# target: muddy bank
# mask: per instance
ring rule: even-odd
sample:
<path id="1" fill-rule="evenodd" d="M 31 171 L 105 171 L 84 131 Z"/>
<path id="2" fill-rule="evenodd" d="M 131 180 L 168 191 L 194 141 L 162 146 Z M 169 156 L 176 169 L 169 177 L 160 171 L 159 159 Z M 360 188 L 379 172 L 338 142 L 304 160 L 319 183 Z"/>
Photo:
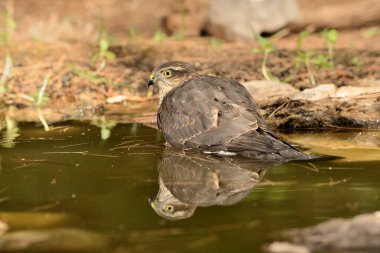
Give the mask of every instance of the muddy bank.
<path id="1" fill-rule="evenodd" d="M 284 236 L 288 237 L 295 244 L 275 242 L 268 246 L 268 251 L 274 253 L 281 253 L 290 252 L 305 253 L 324 250 L 369 251 L 377 251 L 380 246 L 380 241 L 378 240 L 380 233 L 380 212 L 375 212 L 373 213 L 363 214 L 356 216 L 351 219 L 333 219 L 312 227 L 303 229 L 295 229 L 284 232 Z"/>
<path id="2" fill-rule="evenodd" d="M 316 101 L 300 100 L 293 100 L 288 97 L 283 97 L 269 101 L 259 101 L 260 110 L 272 128 L 285 129 L 322 129 L 339 130 L 362 129 L 380 129 L 380 96 L 378 92 L 375 94 L 365 94 L 353 97 L 343 98 L 324 98 Z M 0 111 L 0 117 L 4 118 L 6 115 L 16 121 L 26 121 L 39 123 L 42 115 L 49 124 L 52 123 L 67 120 L 95 120 L 102 117 L 109 120 L 115 120 L 119 122 L 133 122 L 142 123 L 150 126 L 155 127 L 156 121 L 157 97 L 153 97 L 148 99 L 143 99 L 139 102 L 133 101 L 131 102 L 125 101 L 115 104 L 111 104 L 106 102 L 94 104 L 77 103 L 67 104 L 62 107 L 59 106 L 39 109 L 35 107 L 26 107 L 21 109 L 14 106 L 5 108 Z"/>
<path id="3" fill-rule="evenodd" d="M 256 44 L 223 43 L 217 46 L 210 44 L 210 38 L 193 38 L 181 41 L 171 39 L 160 43 L 150 40 L 140 40 L 108 48 L 117 58 L 103 62 L 90 60 L 97 51 L 96 47 L 88 45 L 30 43 L 10 48 L 9 52 L 12 57 L 13 65 L 4 85 L 6 90 L 0 98 L 1 104 L 0 114 L 6 114 L 18 121 L 40 121 L 40 114 L 44 116 L 47 122 L 53 122 L 70 119 L 77 119 L 81 120 L 103 115 L 125 121 L 131 122 L 154 123 L 156 107 L 156 89 L 147 89 L 146 84 L 147 77 L 154 66 L 166 60 L 180 60 L 190 62 L 197 66 L 202 74 L 210 75 L 225 76 L 238 80 L 242 83 L 264 79 L 262 70 L 263 54 L 251 54 L 252 48 L 257 48 Z M 276 128 L 290 128 L 294 129 L 305 128 L 367 128 L 378 129 L 380 116 L 380 91 L 378 90 L 380 77 L 380 55 L 378 51 L 351 49 L 336 49 L 335 67 L 316 67 L 311 70 L 316 84 L 310 81 L 310 73 L 303 64 L 299 69 L 295 68 L 296 50 L 280 49 L 269 55 L 267 69 L 276 80 L 276 84 L 263 86 L 259 92 L 255 90 L 251 93 L 256 99 L 269 123 Z M 333 94 L 329 91 L 321 93 L 329 95 L 309 100 L 309 93 L 302 95 L 307 89 L 313 89 L 320 84 L 333 84 L 334 88 Z M 46 81 L 46 86 L 42 93 L 41 103 L 37 103 L 38 95 Z M 319 53 L 326 54 L 326 49 L 317 49 Z M 4 59 L 7 53 L 3 50 L 0 57 Z M 283 87 L 291 87 L 290 93 Z M 346 93 L 340 90 L 347 87 Z M 3 71 L 7 66 L 0 66 Z M 359 64 L 352 59 L 360 60 Z"/>
<path id="4" fill-rule="evenodd" d="M 380 129 L 380 94 L 376 94 L 367 96 L 346 98 L 327 98 L 315 101 L 280 99 L 271 104 L 263 106 L 264 115 L 267 116 L 267 122 L 277 128 L 284 129 L 351 129 L 357 128 Z"/>

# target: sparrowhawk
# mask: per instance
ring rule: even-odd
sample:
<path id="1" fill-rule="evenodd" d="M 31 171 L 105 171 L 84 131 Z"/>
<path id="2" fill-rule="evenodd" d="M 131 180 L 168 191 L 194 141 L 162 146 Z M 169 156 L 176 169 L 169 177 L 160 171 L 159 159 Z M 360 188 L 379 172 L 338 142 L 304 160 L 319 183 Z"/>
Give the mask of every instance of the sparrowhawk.
<path id="1" fill-rule="evenodd" d="M 172 147 L 186 150 L 191 149 L 201 150 L 205 153 L 209 153 L 221 155 L 239 155 L 245 157 L 257 159 L 282 160 L 305 159 L 309 157 L 276 136 L 270 129 L 258 111 L 258 107 L 246 88 L 237 81 L 223 77 L 201 76 L 193 65 L 183 62 L 173 61 L 164 63 L 155 68 L 149 77 L 148 86 L 157 84 L 159 89 L 159 107 L 157 117 L 157 124 L 165 139 Z"/>
<path id="2" fill-rule="evenodd" d="M 186 154 L 168 149 L 164 152 L 163 157 L 158 161 L 159 183 L 159 191 L 156 197 L 150 203 L 155 212 L 160 216 L 166 219 L 173 220 L 183 219 L 191 217 L 195 211 L 197 207 L 206 207 L 216 205 L 232 205 L 242 200 L 252 190 L 259 180 L 264 176 L 266 169 L 272 166 L 281 164 L 265 161 L 259 163 L 249 162 L 252 160 L 242 159 L 235 157 L 226 157 L 222 158 L 210 156 L 205 156 L 196 152 L 187 152 Z"/>

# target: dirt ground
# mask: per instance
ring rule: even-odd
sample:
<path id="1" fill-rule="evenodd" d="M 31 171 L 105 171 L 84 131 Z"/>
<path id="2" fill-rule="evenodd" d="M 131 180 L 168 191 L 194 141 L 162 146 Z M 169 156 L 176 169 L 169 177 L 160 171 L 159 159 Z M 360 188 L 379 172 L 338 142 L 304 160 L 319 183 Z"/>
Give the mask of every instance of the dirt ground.
<path id="1" fill-rule="evenodd" d="M 203 74 L 228 76 L 241 82 L 264 79 L 262 71 L 263 52 L 252 54 L 253 48 L 260 48 L 257 42 L 226 41 L 221 38 L 199 36 L 205 21 L 207 1 L 163 1 L 118 1 L 30 0 L 26 1 L 17 0 L 3 2 L 1 11 L 11 11 L 17 27 L 9 32 L 13 37 L 0 48 L 0 76 L 5 76 L 3 84 L 5 91 L 0 96 L 1 103 L 0 114 L 7 115 L 21 121 L 40 121 L 36 108 L 42 111 L 47 121 L 52 122 L 70 119 L 85 119 L 104 114 L 126 121 L 153 122 L 157 101 L 156 90 L 147 89 L 146 80 L 154 66 L 168 60 L 179 60 L 194 63 Z M 347 86 L 378 86 L 380 78 L 380 38 L 379 23 L 368 22 L 360 27 L 341 27 L 335 49 L 335 64 L 333 68 L 312 66 L 311 71 L 317 84 L 310 83 L 310 74 L 303 63 L 300 69 L 296 69 L 296 46 L 299 33 L 285 30 L 269 38 L 276 49 L 269 57 L 267 68 L 279 81 L 289 83 L 300 91 L 314 87 L 319 84 L 332 83 L 338 87 Z M 316 103 L 305 101 L 289 101 L 283 98 L 260 105 L 265 116 L 272 115 L 268 120 L 274 127 L 289 128 L 380 128 L 380 93 L 370 95 L 345 99 L 331 99 L 321 100 Z M 308 13 L 325 10 L 326 1 L 300 1 L 301 13 L 309 16 L 307 29 L 313 31 L 303 44 L 302 49 L 315 55 L 328 55 L 326 43 L 320 35 L 318 26 L 313 27 L 308 23 L 315 22 Z M 110 45 L 103 53 L 99 48 L 99 34 L 100 30 Z M 343 13 L 345 7 L 352 8 L 349 1 L 341 1 L 340 9 Z M 7 54 L 12 61 L 12 66 L 8 74 L 6 62 Z M 46 81 L 46 88 L 41 95 L 42 100 L 38 103 L 38 94 Z M 185 29 L 178 26 L 180 18 L 185 18 Z M 184 35 L 178 37 L 178 29 L 185 31 Z M 327 17 L 334 16 L 331 12 Z"/>

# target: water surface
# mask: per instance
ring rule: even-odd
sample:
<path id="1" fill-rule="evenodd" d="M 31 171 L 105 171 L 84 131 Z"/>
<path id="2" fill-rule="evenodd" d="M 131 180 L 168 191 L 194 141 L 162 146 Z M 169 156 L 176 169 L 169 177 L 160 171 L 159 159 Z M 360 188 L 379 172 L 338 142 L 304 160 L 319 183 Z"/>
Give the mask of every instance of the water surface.
<path id="1" fill-rule="evenodd" d="M 380 191 L 379 182 L 380 156 L 378 144 L 367 145 L 368 137 L 349 147 L 343 142 L 349 143 L 359 133 L 306 133 L 287 136 L 294 141 L 299 140 L 304 144 L 326 154 L 346 156 L 342 159 L 305 162 L 292 162 L 279 165 L 268 164 L 262 165 L 246 162 L 226 160 L 216 162 L 215 169 L 223 172 L 213 172 L 215 158 L 195 159 L 182 161 L 181 154 L 167 151 L 160 133 L 154 129 L 139 124 L 92 124 L 73 122 L 57 123 L 51 131 L 45 132 L 42 127 L 31 124 L 19 124 L 19 136 L 14 138 L 12 144 L 4 143 L 0 151 L 0 219 L 11 227 L 8 233 L 20 231 L 48 231 L 56 229 L 69 229 L 94 233 L 105 238 L 107 247 L 102 249 L 103 244 L 93 247 L 80 246 L 62 251 L 140 252 L 262 252 L 263 246 L 277 237 L 277 233 L 288 228 L 310 226 L 336 217 L 351 217 L 358 214 L 380 210 Z M 178 200 L 197 206 L 188 217 L 178 220 L 167 220 L 156 214 L 148 200 L 154 201 L 159 190 L 159 167 L 162 174 L 173 175 L 173 171 L 178 171 L 182 184 L 166 184 Z M 215 176 L 224 175 L 224 179 L 219 188 L 235 190 L 234 194 L 226 195 L 227 190 L 215 191 Z M 233 177 L 251 179 L 237 186 L 229 183 Z M 191 181 L 189 191 L 184 188 L 193 175 L 196 182 Z M 54 252 L 57 246 L 52 242 L 50 251 Z M 378 138 L 378 132 L 365 133 Z M 174 179 L 166 177 L 167 182 Z"/>

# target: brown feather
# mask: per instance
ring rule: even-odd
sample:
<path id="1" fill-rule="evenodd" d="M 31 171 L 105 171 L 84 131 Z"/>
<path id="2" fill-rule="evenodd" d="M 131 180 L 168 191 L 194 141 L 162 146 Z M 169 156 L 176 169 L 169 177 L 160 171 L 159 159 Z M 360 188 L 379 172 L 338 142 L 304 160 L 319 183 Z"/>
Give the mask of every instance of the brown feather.
<path id="1" fill-rule="evenodd" d="M 206 151 L 226 151 L 235 152 L 248 157 L 274 159 L 300 159 L 308 157 L 285 142 L 279 139 L 271 132 L 262 116 L 258 112 L 258 107 L 245 87 L 233 80 L 225 78 L 202 76 L 195 77 L 174 88 L 166 94 L 158 111 L 158 127 L 163 133 L 166 140 L 174 147 L 184 149 L 200 149 Z"/>

